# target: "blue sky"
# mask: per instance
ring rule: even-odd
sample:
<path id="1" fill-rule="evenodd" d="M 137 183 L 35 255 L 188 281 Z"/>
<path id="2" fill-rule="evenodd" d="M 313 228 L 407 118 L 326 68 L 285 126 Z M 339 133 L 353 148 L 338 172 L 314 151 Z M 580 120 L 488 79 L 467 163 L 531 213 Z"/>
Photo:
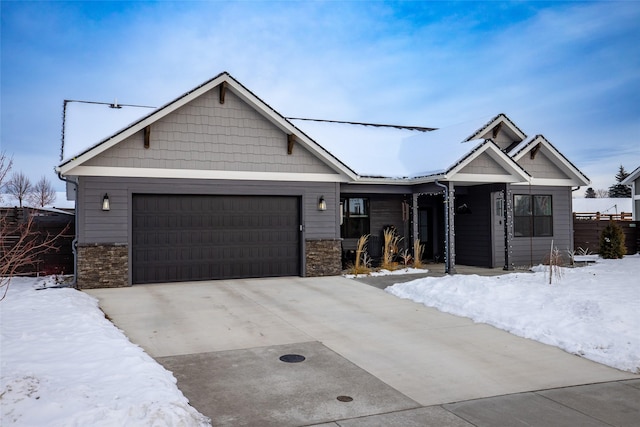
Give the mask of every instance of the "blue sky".
<path id="1" fill-rule="evenodd" d="M 223 71 L 227 71 L 283 115 L 439 127 L 504 112 L 528 134 L 542 134 L 591 179 L 593 188 L 609 188 L 620 164 L 632 172 L 640 163 L 640 2 L 334 2 L 27 2 L 1 1 L 1 148 L 14 157 L 14 169 L 27 173 L 34 182 L 45 173 L 59 190 L 64 187 L 52 172 L 59 159 L 63 99 L 72 99 L 160 106 Z"/>

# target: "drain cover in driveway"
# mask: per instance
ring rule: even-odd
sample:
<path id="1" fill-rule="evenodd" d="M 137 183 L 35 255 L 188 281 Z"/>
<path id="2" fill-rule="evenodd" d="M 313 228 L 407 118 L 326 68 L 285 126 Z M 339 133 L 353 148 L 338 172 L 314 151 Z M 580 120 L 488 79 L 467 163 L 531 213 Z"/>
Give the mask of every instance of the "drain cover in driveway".
<path id="1" fill-rule="evenodd" d="M 287 354 L 282 356 L 278 359 L 280 360 L 287 363 L 298 363 L 304 361 L 306 358 L 304 356 L 297 354 Z"/>
<path id="2" fill-rule="evenodd" d="M 316 424 L 342 419 L 365 416 L 419 407 L 417 403 L 318 342 L 307 342 L 287 345 L 157 358 L 164 367 L 173 372 L 178 381 L 178 386 L 196 409 L 212 419 L 212 425 L 219 426 L 293 426 Z M 306 357 L 304 363 L 289 364 L 280 362 L 280 355 L 294 355 Z M 348 404 L 335 396 L 353 398 Z"/>

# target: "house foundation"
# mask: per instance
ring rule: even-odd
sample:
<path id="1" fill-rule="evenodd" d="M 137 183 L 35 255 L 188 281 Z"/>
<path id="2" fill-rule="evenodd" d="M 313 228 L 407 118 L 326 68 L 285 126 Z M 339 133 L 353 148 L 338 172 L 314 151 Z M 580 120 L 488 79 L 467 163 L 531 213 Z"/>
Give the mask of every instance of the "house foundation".
<path id="1" fill-rule="evenodd" d="M 92 245 L 79 245 L 77 249 L 77 284 L 79 289 L 100 288 L 123 287 L 130 286 L 128 279 L 128 246 L 125 244 L 94 244 Z"/>
<path id="2" fill-rule="evenodd" d="M 338 275 L 342 273 L 341 250 L 341 239 L 322 239 L 318 240 L 308 240 L 305 242 L 306 264 L 306 277 L 312 277 Z"/>

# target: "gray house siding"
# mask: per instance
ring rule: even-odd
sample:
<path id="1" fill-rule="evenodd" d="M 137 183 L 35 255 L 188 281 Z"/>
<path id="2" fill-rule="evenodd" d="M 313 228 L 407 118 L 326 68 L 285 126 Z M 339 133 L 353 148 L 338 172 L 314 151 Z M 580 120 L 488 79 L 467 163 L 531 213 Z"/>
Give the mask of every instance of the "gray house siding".
<path id="1" fill-rule="evenodd" d="M 533 158 L 533 160 L 529 154 L 523 155 L 517 163 L 531 175 L 531 176 L 536 177 L 550 179 L 566 179 L 569 177 L 559 168 L 542 152 L 538 152 Z"/>
<path id="2" fill-rule="evenodd" d="M 512 237 L 510 241 L 512 249 L 511 256 L 511 265 L 517 267 L 541 264 L 549 253 L 552 240 L 554 245 L 563 254 L 569 249 L 573 249 L 573 233 L 571 199 L 571 187 L 529 186 L 511 185 L 510 190 L 512 204 L 514 195 L 552 195 L 553 227 L 553 237 Z"/>
<path id="3" fill-rule="evenodd" d="M 456 252 L 456 263 L 464 265 L 491 267 L 492 257 L 491 193 L 489 185 L 479 185 L 477 186 L 456 188 L 455 199 L 456 213 L 454 217 L 455 222 L 456 240 L 455 244 Z"/>
<path id="4" fill-rule="evenodd" d="M 298 196 L 302 197 L 302 222 L 306 239 L 332 239 L 339 238 L 339 226 L 336 220 L 339 214 L 339 184 L 333 183 L 301 182 L 236 181 L 176 179 L 128 178 L 106 177 L 81 177 L 78 204 L 80 210 L 84 212 L 79 221 L 79 244 L 108 243 L 128 243 L 130 239 L 130 215 L 132 194 L 137 193 L 236 195 L 277 195 Z M 103 194 L 109 194 L 111 209 L 107 212 L 101 211 Z M 327 211 L 317 210 L 318 199 L 323 195 L 328 206 Z"/>
<path id="5" fill-rule="evenodd" d="M 294 144 L 291 155 L 287 154 L 287 135 L 253 108 L 231 92 L 228 92 L 224 104 L 219 103 L 217 90 L 213 90 L 169 114 L 151 125 L 149 148 L 144 148 L 143 130 L 86 162 L 88 166 L 176 169 L 309 173 L 337 173 L 299 144 Z"/>
<path id="6" fill-rule="evenodd" d="M 461 173 L 480 174 L 504 174 L 505 172 L 504 168 L 500 165 L 492 158 L 489 155 L 485 154 L 474 159 L 466 166 L 461 170 Z"/>
<path id="7" fill-rule="evenodd" d="M 237 181 L 213 180 L 134 178 L 111 177 L 80 177 L 77 205 L 79 216 L 79 282 L 81 287 L 102 286 L 126 286 L 131 284 L 132 201 L 134 194 L 178 194 L 295 196 L 301 199 L 300 213 L 302 226 L 300 255 L 303 275 L 307 274 L 307 263 L 310 268 L 310 273 L 316 275 L 335 274 L 339 269 L 340 232 L 339 227 L 339 183 L 301 182 Z M 105 271 L 119 271 L 120 279 L 100 279 Z M 102 199 L 107 193 L 111 204 L 109 211 L 102 211 Z M 328 210 L 318 211 L 318 199 L 323 196 Z M 105 265 L 98 270 L 90 267 L 103 258 Z"/>

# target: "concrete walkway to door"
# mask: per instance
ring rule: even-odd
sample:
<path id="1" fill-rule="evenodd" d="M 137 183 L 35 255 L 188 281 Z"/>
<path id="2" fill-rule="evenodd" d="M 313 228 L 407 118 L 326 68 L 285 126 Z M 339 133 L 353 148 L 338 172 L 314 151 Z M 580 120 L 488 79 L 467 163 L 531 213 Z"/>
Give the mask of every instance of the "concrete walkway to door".
<path id="1" fill-rule="evenodd" d="M 324 365 L 325 373 L 338 365 L 350 374 L 335 374 L 336 379 L 350 375 L 363 381 L 368 374 L 380 382 L 368 381 L 368 388 L 389 386 L 400 394 L 392 407 L 377 407 L 375 402 L 356 413 L 341 413 L 325 418 L 302 414 L 290 415 L 291 423 L 278 421 L 272 425 L 304 425 L 299 421 L 307 415 L 306 424 L 377 414 L 523 392 L 640 378 L 567 353 L 559 349 L 515 336 L 487 325 L 474 323 L 470 320 L 442 313 L 407 300 L 401 300 L 374 287 L 341 277 L 309 278 L 286 278 L 258 279 L 179 283 L 136 286 L 129 288 L 86 290 L 99 299 L 102 308 L 131 341 L 143 347 L 151 356 L 172 366 L 187 366 L 188 362 L 172 363 L 172 358 L 189 356 L 189 363 L 196 363 L 208 354 L 206 364 L 215 372 L 213 358 L 228 367 L 217 371 L 225 375 L 240 363 L 229 360 L 256 360 L 277 351 L 306 351 L 335 362 Z M 233 393 L 232 387 L 247 387 L 246 383 L 230 381 L 227 377 L 227 392 Z M 393 390 L 382 390 L 379 402 L 390 401 Z M 317 379 L 328 376 L 312 370 L 303 374 Z M 288 384 L 279 377 L 268 381 Z M 188 379 L 178 376 L 179 387 Z M 208 375 L 199 368 L 197 376 Z M 252 425 L 230 422 L 225 425 Z M 314 388 L 313 380 L 305 387 Z"/>

